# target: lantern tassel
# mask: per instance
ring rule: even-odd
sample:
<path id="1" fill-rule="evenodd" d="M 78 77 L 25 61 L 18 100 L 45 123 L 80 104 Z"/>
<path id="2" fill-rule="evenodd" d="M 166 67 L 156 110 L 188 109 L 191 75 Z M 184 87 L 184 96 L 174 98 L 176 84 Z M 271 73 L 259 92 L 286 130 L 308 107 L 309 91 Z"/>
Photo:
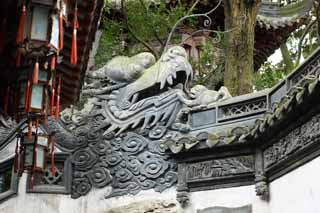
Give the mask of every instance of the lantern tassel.
<path id="1" fill-rule="evenodd" d="M 24 168 L 25 159 L 23 158 L 22 157 L 19 161 L 19 165 L 18 176 L 21 177 L 24 169 L 25 167 Z M 20 146 L 19 155 L 22 156 L 22 155 L 25 151 L 24 146 Z"/>
<path id="2" fill-rule="evenodd" d="M 16 66 L 19 67 L 21 66 L 21 53 L 18 49 L 16 55 Z"/>
<path id="3" fill-rule="evenodd" d="M 56 104 L 55 119 L 57 121 L 58 121 L 59 115 L 59 106 L 60 102 L 59 104 L 60 100 L 60 96 L 58 95 L 57 94 Z"/>
<path id="4" fill-rule="evenodd" d="M 33 75 L 33 82 L 31 83 L 35 84 L 38 84 L 39 68 L 39 63 L 37 60 L 34 66 Z"/>
<path id="5" fill-rule="evenodd" d="M 54 87 L 52 87 L 51 95 L 50 108 L 50 116 L 54 115 L 53 114 L 54 101 L 55 91 Z"/>
<path id="6" fill-rule="evenodd" d="M 29 185 L 29 189 L 31 189 L 32 190 L 34 186 L 34 177 L 33 172 L 30 176 Z"/>
<path id="7" fill-rule="evenodd" d="M 32 137 L 32 121 L 29 121 L 28 126 L 28 139 L 30 139 L 31 141 Z"/>
<path id="8" fill-rule="evenodd" d="M 9 98 L 10 90 L 10 86 L 8 86 L 6 92 L 4 99 L 4 112 L 7 113 L 8 113 L 8 106 Z"/>
<path id="9" fill-rule="evenodd" d="M 56 104 L 55 119 L 57 121 L 58 121 L 59 115 L 59 110 L 60 100 L 61 84 L 61 76 L 59 76 L 59 78 L 57 88 L 57 93 Z"/>
<path id="10" fill-rule="evenodd" d="M 52 144 L 51 159 L 51 173 L 53 177 L 55 173 L 55 169 L 54 154 L 54 143 L 52 140 Z"/>
<path id="11" fill-rule="evenodd" d="M 56 83 L 55 73 L 53 71 L 51 72 L 52 78 L 51 76 L 52 80 L 51 94 L 50 107 L 50 116 L 53 116 L 53 112 L 55 97 L 55 83 L 56 85 L 55 81 Z"/>
<path id="12" fill-rule="evenodd" d="M 25 94 L 25 112 L 27 113 L 29 110 L 29 104 L 30 90 L 30 85 L 31 87 L 30 82 L 29 80 L 27 83 L 27 86 Z"/>
<path id="13" fill-rule="evenodd" d="M 15 150 L 14 166 L 14 173 L 16 174 L 18 170 L 19 160 L 19 151 L 18 153 L 19 145 L 19 140 L 17 137 L 17 140 Z"/>
<path id="14" fill-rule="evenodd" d="M 63 46 L 63 41 L 64 43 L 63 38 L 63 33 L 64 35 L 63 28 L 63 17 L 62 12 L 60 12 L 59 17 L 59 41 L 58 46 L 59 50 L 62 50 Z"/>
<path id="15" fill-rule="evenodd" d="M 39 123 L 39 119 L 36 119 L 35 123 L 36 129 L 37 134 L 38 133 Z"/>
<path id="16" fill-rule="evenodd" d="M 23 42 L 24 32 L 24 28 L 26 17 L 26 6 L 24 3 L 22 6 L 21 16 L 20 17 L 18 30 L 17 34 L 16 43 L 19 44 Z"/>
<path id="17" fill-rule="evenodd" d="M 77 64 L 77 29 L 79 28 L 78 17 L 77 19 L 78 13 L 78 9 L 76 4 L 74 15 L 73 25 L 73 29 L 72 41 L 71 56 L 71 64 L 73 64 L 73 65 Z"/>
<path id="18" fill-rule="evenodd" d="M 37 146 L 38 146 L 37 142 L 38 138 L 37 139 L 38 131 L 39 121 L 38 118 L 35 122 L 36 131 L 35 134 L 36 135 L 35 138 L 33 150 L 33 171 L 35 171 L 37 166 Z"/>
<path id="19" fill-rule="evenodd" d="M 50 69 L 52 71 L 54 71 L 56 67 L 56 56 L 54 56 L 51 58 Z"/>

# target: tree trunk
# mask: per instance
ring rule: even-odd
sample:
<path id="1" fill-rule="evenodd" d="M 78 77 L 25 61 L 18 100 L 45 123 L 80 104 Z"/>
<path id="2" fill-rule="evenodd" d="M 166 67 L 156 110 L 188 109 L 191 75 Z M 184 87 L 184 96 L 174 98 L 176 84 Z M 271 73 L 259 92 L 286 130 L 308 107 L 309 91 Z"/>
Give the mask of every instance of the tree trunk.
<path id="1" fill-rule="evenodd" d="M 260 0 L 224 0 L 225 24 L 225 30 L 232 30 L 226 36 L 227 51 L 226 52 L 226 61 L 224 77 L 224 84 L 229 90 L 232 95 L 239 95 L 252 92 L 254 71 L 253 57 L 255 26 L 257 13 L 259 6 Z"/>
<path id="2" fill-rule="evenodd" d="M 287 43 L 282 43 L 280 47 L 281 52 L 283 59 L 284 64 L 285 66 L 285 70 L 287 73 L 291 72 L 294 68 L 294 63 L 293 63 L 291 55 L 289 50 L 286 44 Z"/>

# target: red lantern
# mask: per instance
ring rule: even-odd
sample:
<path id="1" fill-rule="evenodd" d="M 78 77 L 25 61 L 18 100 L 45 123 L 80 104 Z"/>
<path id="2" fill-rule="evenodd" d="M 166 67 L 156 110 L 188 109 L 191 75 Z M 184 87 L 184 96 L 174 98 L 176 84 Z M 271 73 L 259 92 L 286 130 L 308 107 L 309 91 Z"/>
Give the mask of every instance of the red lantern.
<path id="1" fill-rule="evenodd" d="M 60 106 L 61 76 L 56 69 L 56 65 L 59 52 L 63 48 L 64 26 L 67 21 L 68 4 L 68 0 L 22 0 L 20 7 L 21 12 L 18 25 L 16 42 L 18 46 L 16 57 L 16 62 L 18 74 L 18 89 L 16 102 L 17 118 L 26 118 L 26 124 L 24 129 L 18 134 L 17 143 L 15 151 L 16 155 L 15 160 L 15 171 L 21 173 L 26 170 L 32 173 L 37 172 L 42 172 L 46 166 L 47 159 L 51 158 L 51 172 L 54 173 L 54 144 L 51 139 L 51 136 L 41 128 L 46 122 L 48 114 L 53 115 L 55 107 L 55 118 L 58 119 Z M 77 47 L 76 40 L 78 24 L 77 17 L 77 6 L 74 15 L 73 28 L 74 32 L 73 36 L 71 60 L 73 64 L 77 63 Z M 30 182 L 33 186 L 33 175 Z"/>

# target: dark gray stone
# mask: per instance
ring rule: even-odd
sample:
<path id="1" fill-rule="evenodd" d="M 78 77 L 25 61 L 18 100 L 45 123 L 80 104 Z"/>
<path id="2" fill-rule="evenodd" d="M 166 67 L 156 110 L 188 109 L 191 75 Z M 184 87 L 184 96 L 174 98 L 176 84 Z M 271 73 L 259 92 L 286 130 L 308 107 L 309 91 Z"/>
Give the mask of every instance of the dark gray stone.
<path id="1" fill-rule="evenodd" d="M 252 213 L 252 206 L 250 205 L 245 206 L 236 208 L 220 207 L 212 207 L 201 210 L 197 210 L 197 213 Z"/>
<path id="2" fill-rule="evenodd" d="M 296 153 L 302 150 L 311 145 L 316 141 L 320 139 L 320 113 L 304 124 L 295 129 L 287 135 L 285 137 L 281 138 L 271 146 L 264 150 L 264 159 L 265 165 L 264 165 L 266 169 L 286 159 L 294 153 Z"/>
<path id="3" fill-rule="evenodd" d="M 192 113 L 191 121 L 192 125 L 193 128 L 210 125 L 211 123 L 211 125 L 216 123 L 216 110 L 214 109 L 210 110 L 209 110 Z"/>

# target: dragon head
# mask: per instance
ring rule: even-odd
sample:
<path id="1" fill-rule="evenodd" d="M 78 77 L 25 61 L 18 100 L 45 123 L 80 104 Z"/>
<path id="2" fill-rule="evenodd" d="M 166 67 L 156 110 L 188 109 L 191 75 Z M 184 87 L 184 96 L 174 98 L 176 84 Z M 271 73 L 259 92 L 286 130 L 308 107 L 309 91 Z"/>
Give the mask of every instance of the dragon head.
<path id="1" fill-rule="evenodd" d="M 171 88 L 178 87 L 181 85 L 184 92 L 189 94 L 189 83 L 193 78 L 193 74 L 192 67 L 188 61 L 188 57 L 185 49 L 179 46 L 174 46 L 169 48 L 154 65 L 144 70 L 141 76 L 133 82 L 127 85 L 123 88 L 121 88 L 118 98 L 117 102 L 118 107 L 124 110 L 130 108 L 130 106 L 144 99 L 162 94 Z"/>
<path id="2" fill-rule="evenodd" d="M 188 56 L 186 51 L 183 47 L 179 46 L 174 46 L 170 48 L 162 55 L 162 56 L 160 60 L 159 67 L 159 74 L 157 82 L 160 82 L 160 89 L 162 89 L 166 86 L 171 86 L 178 83 L 183 83 L 185 92 L 188 92 L 189 90 L 188 86 L 189 82 L 193 79 L 193 72 L 192 67 L 188 60 Z"/>

